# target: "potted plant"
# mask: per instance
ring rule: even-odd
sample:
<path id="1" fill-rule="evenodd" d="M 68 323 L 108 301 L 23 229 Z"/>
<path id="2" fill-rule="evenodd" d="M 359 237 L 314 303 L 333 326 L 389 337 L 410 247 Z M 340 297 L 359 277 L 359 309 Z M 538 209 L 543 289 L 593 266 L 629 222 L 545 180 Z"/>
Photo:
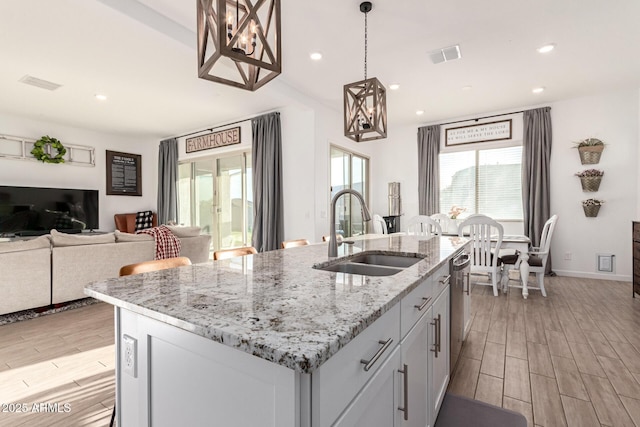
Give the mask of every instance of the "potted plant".
<path id="1" fill-rule="evenodd" d="M 588 169 L 581 172 L 574 174 L 580 178 L 583 191 L 588 192 L 594 192 L 598 191 L 604 172 L 600 170 L 596 169 Z"/>
<path id="2" fill-rule="evenodd" d="M 582 203 L 583 209 L 586 217 L 597 217 L 600 208 L 605 201 L 601 200 L 590 198 L 591 199 L 583 200 Z"/>
<path id="3" fill-rule="evenodd" d="M 581 161 L 581 164 L 595 164 L 599 163 L 601 155 L 605 145 L 602 141 L 596 138 L 588 138 L 581 141 L 575 142 L 575 146 L 578 150 Z"/>

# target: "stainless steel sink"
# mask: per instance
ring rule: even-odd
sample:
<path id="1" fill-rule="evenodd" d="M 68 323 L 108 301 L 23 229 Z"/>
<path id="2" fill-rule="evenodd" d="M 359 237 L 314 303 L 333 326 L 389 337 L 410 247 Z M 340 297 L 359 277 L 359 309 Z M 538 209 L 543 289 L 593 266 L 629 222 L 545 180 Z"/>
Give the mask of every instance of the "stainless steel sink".
<path id="1" fill-rule="evenodd" d="M 421 260 L 422 258 L 392 255 L 374 254 L 363 254 L 350 259 L 350 262 L 371 265 L 384 266 L 400 268 L 406 268 L 413 265 Z"/>
<path id="2" fill-rule="evenodd" d="M 394 275 L 420 261 L 422 258 L 404 256 L 363 253 L 359 255 L 324 267 L 313 267 L 325 271 L 338 272 L 370 276 L 387 276 Z"/>

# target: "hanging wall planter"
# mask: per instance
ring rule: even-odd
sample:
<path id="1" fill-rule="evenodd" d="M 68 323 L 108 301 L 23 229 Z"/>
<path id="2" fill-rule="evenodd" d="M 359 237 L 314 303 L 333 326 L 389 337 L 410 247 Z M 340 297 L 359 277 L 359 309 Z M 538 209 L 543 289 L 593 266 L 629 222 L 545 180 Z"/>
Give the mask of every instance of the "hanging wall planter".
<path id="1" fill-rule="evenodd" d="M 593 199 L 582 200 L 583 209 L 586 217 L 597 217 L 601 206 L 604 202 L 603 200 Z"/>
<path id="2" fill-rule="evenodd" d="M 581 181 L 582 189 L 585 192 L 594 192 L 598 191 L 604 172 L 600 170 L 594 169 L 590 169 L 574 174 L 579 177 Z"/>
<path id="3" fill-rule="evenodd" d="M 589 138 L 575 143 L 579 153 L 581 164 L 598 164 L 605 144 L 601 140 L 594 138 Z"/>

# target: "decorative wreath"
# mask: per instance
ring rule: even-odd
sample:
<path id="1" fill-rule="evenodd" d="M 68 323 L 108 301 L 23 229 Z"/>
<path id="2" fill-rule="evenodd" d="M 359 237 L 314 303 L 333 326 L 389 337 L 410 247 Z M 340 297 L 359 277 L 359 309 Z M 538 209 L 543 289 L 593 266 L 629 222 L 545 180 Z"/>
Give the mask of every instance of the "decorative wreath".
<path id="1" fill-rule="evenodd" d="M 47 136 L 42 137 L 34 143 L 34 147 L 30 153 L 37 159 L 45 163 L 64 163 L 64 158 L 63 158 L 67 151 L 63 145 L 58 139 Z M 45 146 L 49 144 L 52 148 L 57 150 L 57 154 L 53 157 L 49 154 L 45 152 Z"/>

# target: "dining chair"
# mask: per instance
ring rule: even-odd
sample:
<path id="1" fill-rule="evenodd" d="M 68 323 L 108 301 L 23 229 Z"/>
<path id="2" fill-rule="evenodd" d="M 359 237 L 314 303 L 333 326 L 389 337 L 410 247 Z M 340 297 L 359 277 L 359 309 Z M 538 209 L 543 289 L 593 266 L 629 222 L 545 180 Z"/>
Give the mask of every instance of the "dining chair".
<path id="1" fill-rule="evenodd" d="M 372 219 L 373 231 L 374 234 L 388 234 L 388 232 L 385 220 L 379 215 L 378 214 L 374 214 Z"/>
<path id="2" fill-rule="evenodd" d="M 440 224 L 436 221 L 430 217 L 425 215 L 418 215 L 408 220 L 407 227 L 407 234 L 412 235 L 430 237 L 434 235 L 442 235 L 442 229 Z"/>
<path id="3" fill-rule="evenodd" d="M 477 285 L 488 285 L 493 287 L 493 292 L 494 296 L 498 296 L 498 283 L 500 282 L 502 261 L 498 255 L 501 247 L 504 234 L 503 226 L 488 216 L 478 214 L 470 216 L 461 223 L 458 229 L 458 233 L 460 237 L 466 237 L 472 241 L 471 256 L 471 274 L 489 274 L 491 282 L 476 282 Z"/>
<path id="4" fill-rule="evenodd" d="M 175 257 L 173 258 L 161 259 L 126 265 L 120 268 L 119 272 L 119 276 L 124 276 L 166 269 L 184 266 L 191 265 L 190 259 L 186 257 Z"/>
<path id="5" fill-rule="evenodd" d="M 446 233 L 450 231 L 450 228 L 457 233 L 457 226 L 454 219 L 453 221 L 447 214 L 441 213 L 437 213 L 430 216 L 430 218 L 440 224 L 442 231 Z"/>
<path id="6" fill-rule="evenodd" d="M 544 225 L 541 235 L 540 243 L 540 247 L 531 247 L 528 253 L 529 257 L 528 261 L 530 274 L 535 272 L 538 286 L 527 286 L 528 289 L 539 289 L 544 298 L 547 296 L 544 284 L 544 278 L 547 260 L 549 256 L 550 245 L 552 236 L 559 216 L 554 214 Z M 513 269 L 519 269 L 520 262 L 520 258 L 519 254 L 502 256 L 503 268 L 503 273 L 508 277 L 503 288 L 506 288 L 509 281 L 508 276 L 509 271 Z M 521 280 L 517 280 L 518 285 L 508 285 L 510 287 L 522 288 Z"/>
<path id="7" fill-rule="evenodd" d="M 221 260 L 226 259 L 253 254 L 257 254 L 257 250 L 252 246 L 243 247 L 214 251 L 213 256 L 215 260 Z"/>
<path id="8" fill-rule="evenodd" d="M 190 259 L 186 257 L 176 257 L 164 259 L 148 261 L 126 265 L 120 268 L 119 272 L 119 276 L 126 276 L 167 269 L 183 266 L 191 265 Z M 114 404 L 110 421 L 110 427 L 114 427 L 115 423 L 116 405 Z"/>
<path id="9" fill-rule="evenodd" d="M 283 241 L 281 244 L 281 248 L 283 249 L 301 246 L 305 246 L 310 244 L 308 240 L 306 239 L 295 239 L 297 240 L 293 240 Z"/>

